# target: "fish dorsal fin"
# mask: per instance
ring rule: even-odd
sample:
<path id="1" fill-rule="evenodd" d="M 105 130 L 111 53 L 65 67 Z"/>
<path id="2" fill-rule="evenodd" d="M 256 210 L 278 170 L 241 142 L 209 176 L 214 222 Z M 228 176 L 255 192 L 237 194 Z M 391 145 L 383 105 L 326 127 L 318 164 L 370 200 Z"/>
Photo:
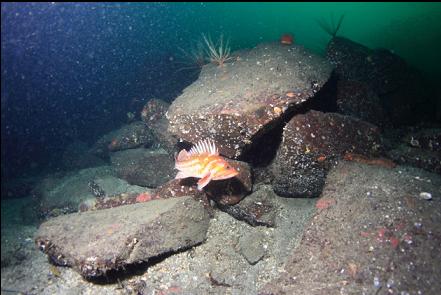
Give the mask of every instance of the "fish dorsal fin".
<path id="1" fill-rule="evenodd" d="M 214 141 L 213 141 L 209 139 L 204 139 L 206 140 L 200 141 L 190 149 L 189 153 L 190 155 L 203 154 L 208 153 L 206 154 L 213 155 L 219 155 L 219 153 L 217 148 L 215 145 Z"/>
<path id="2" fill-rule="evenodd" d="M 183 161 L 187 159 L 189 155 L 189 153 L 184 149 L 182 149 L 178 154 L 176 158 L 176 161 Z"/>

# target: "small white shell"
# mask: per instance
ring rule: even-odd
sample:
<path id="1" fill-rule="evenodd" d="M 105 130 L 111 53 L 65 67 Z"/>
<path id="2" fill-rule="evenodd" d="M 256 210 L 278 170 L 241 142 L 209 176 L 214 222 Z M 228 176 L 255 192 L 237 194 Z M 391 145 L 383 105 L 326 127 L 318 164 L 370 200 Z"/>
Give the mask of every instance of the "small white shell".
<path id="1" fill-rule="evenodd" d="M 432 194 L 427 192 L 421 192 L 419 195 L 422 199 L 427 200 L 431 200 L 432 198 Z"/>

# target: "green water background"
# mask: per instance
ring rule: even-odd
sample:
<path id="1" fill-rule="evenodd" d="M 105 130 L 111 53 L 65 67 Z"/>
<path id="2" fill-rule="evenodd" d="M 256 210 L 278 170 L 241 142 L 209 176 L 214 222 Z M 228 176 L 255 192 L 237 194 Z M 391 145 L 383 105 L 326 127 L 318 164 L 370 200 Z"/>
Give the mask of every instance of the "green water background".
<path id="1" fill-rule="evenodd" d="M 318 25 L 317 20 L 323 19 L 329 20 L 333 17 L 337 20 L 341 14 L 346 14 L 338 35 L 346 37 L 371 48 L 385 48 L 391 50 L 419 69 L 437 84 L 441 84 L 441 3 L 357 3 L 324 3 L 196 3 L 178 4 L 177 13 L 180 8 L 192 12 L 178 18 L 183 26 L 179 33 L 183 39 L 193 39 L 202 32 L 209 33 L 215 35 L 223 34 L 229 38 L 233 49 L 253 46 L 262 41 L 277 40 L 284 32 L 291 32 L 295 37 L 295 43 L 300 44 L 318 53 L 323 53 L 326 45 L 330 38 Z"/>

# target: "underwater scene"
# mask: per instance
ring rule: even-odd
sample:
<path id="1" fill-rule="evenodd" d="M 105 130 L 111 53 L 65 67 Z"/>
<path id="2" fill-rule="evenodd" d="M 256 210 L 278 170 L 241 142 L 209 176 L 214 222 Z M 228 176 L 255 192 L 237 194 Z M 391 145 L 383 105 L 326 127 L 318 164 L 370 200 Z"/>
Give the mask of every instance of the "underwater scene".
<path id="1" fill-rule="evenodd" d="M 441 3 L 194 3 L 57 3 L 1 3 L 1 294 L 138 294 L 142 295 L 215 294 L 259 295 L 294 294 L 441 294 Z"/>

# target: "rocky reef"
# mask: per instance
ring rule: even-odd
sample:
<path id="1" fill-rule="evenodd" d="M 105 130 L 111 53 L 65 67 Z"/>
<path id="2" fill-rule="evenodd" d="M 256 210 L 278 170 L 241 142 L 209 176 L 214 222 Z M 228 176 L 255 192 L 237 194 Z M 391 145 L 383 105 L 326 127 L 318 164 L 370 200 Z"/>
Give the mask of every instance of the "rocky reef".
<path id="1" fill-rule="evenodd" d="M 203 65 L 198 79 L 184 90 L 171 104 L 159 99 L 148 100 L 141 113 L 140 119 L 102 136 L 85 154 L 101 157 L 99 168 L 80 163 L 76 172 L 52 175 L 39 182 L 32 191 L 43 222 L 35 234 L 35 243 L 56 267 L 63 266 L 62 275 L 76 278 L 63 283 L 91 290 L 97 294 L 118 290 L 141 294 L 157 292 L 161 294 L 310 294 L 306 290 L 322 290 L 317 294 L 395 292 L 399 294 L 430 293 L 439 289 L 439 231 L 436 226 L 440 218 L 440 130 L 436 123 L 396 129 L 396 125 L 413 124 L 429 102 L 421 76 L 398 56 L 383 49 L 371 49 L 347 39 L 334 36 L 328 45 L 326 57 L 321 57 L 296 44 L 262 43 L 251 49 L 232 52 L 224 63 Z M 210 182 L 202 191 L 197 191 L 196 178 L 175 179 L 174 160 L 176 152 L 206 138 L 213 140 L 228 163 L 240 172 L 236 178 Z M 50 293 L 55 287 L 42 284 L 41 289 Z M 94 282 L 107 283 L 103 285 L 85 283 L 81 278 Z M 67 152 L 66 161 L 77 163 Z"/>

